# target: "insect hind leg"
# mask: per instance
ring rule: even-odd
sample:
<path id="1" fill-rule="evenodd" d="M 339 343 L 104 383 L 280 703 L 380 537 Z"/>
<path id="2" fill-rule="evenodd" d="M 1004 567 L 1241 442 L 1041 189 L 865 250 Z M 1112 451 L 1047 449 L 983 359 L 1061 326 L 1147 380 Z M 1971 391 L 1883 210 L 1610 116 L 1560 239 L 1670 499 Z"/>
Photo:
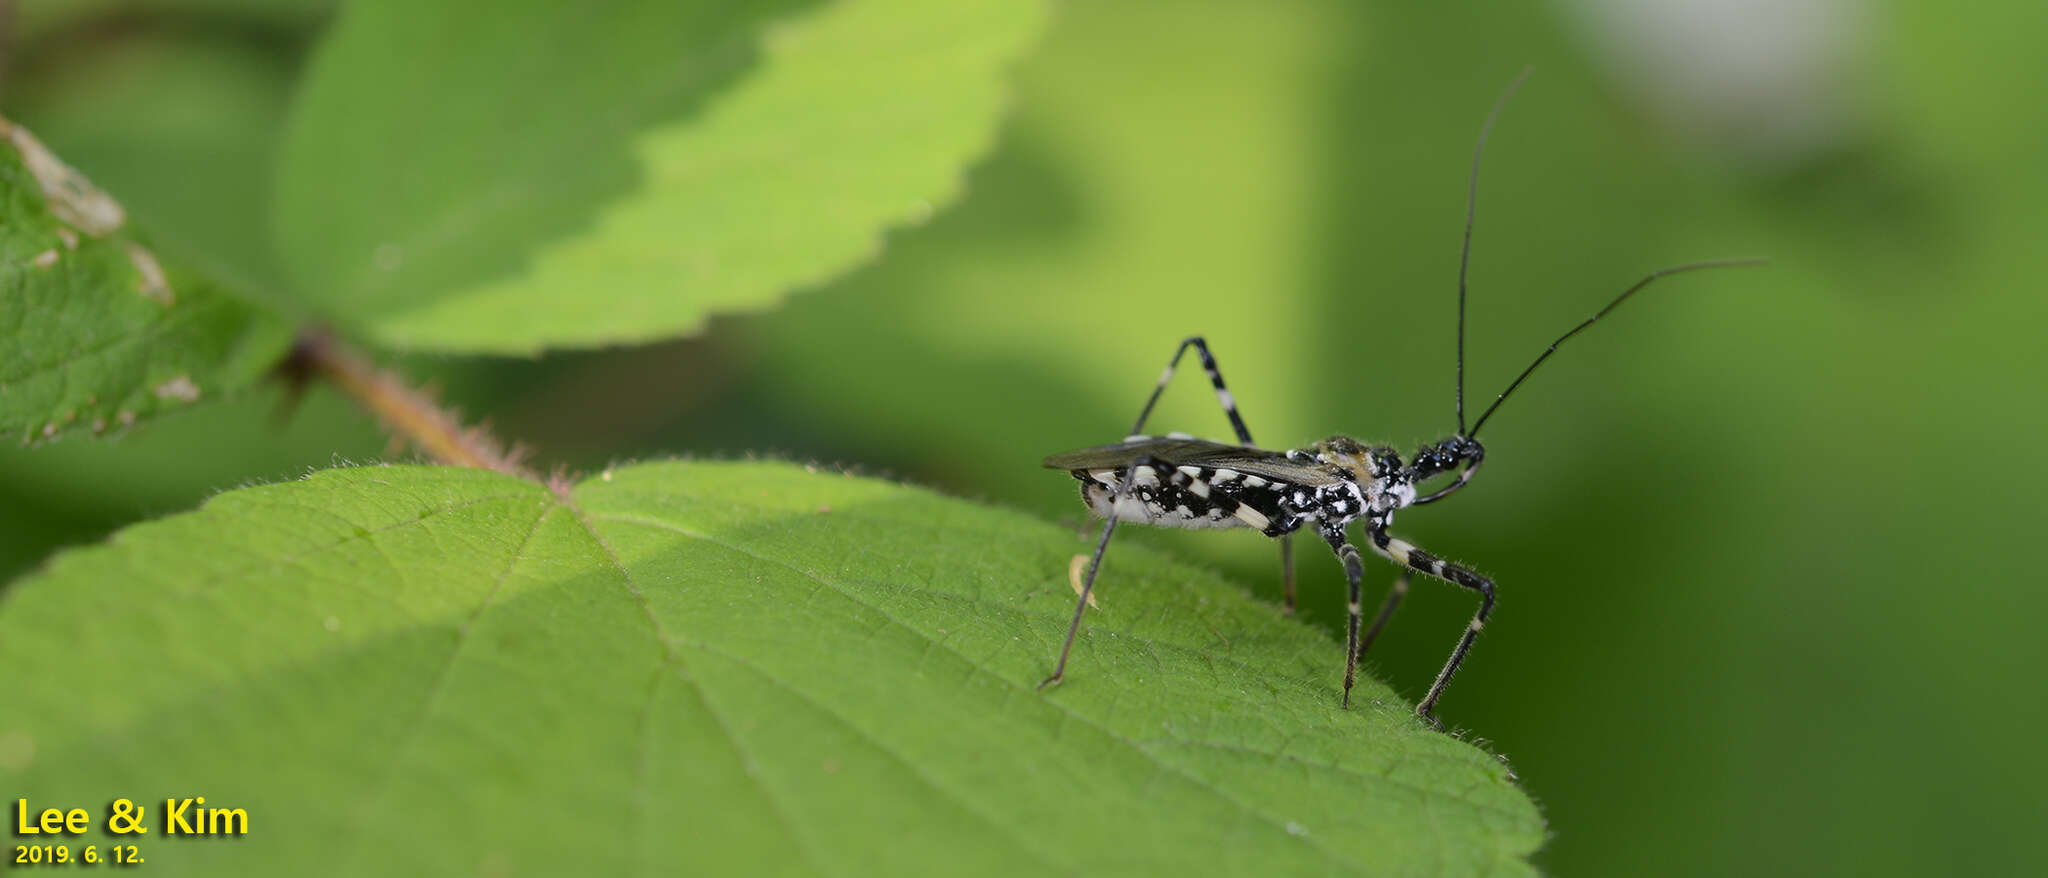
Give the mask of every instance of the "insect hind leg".
<path id="1" fill-rule="evenodd" d="M 1132 435 L 1142 434 L 1145 422 L 1174 375 L 1181 358 L 1191 346 L 1196 350 L 1216 394 L 1221 407 L 1231 423 L 1237 439 L 1243 444 L 1251 446 L 1254 442 L 1237 406 L 1234 396 L 1227 388 L 1216 361 L 1202 336 L 1193 336 L 1183 339 L 1168 363 L 1130 431 Z"/>
<path id="2" fill-rule="evenodd" d="M 1423 699 L 1418 703 L 1415 713 L 1441 730 L 1443 724 L 1434 715 L 1434 707 L 1465 658 L 1477 636 L 1489 619 L 1496 601 L 1496 589 L 1492 581 L 1467 568 L 1443 560 L 1404 541 L 1393 538 L 1382 529 L 1375 527 L 1370 532 L 1372 546 L 1377 553 L 1409 569 L 1457 586 L 1479 592 L 1481 596 L 1481 605 L 1460 637 L 1451 655 Z"/>
<path id="3" fill-rule="evenodd" d="M 1162 470 L 1169 469 L 1160 461 L 1147 454 L 1133 460 L 1123 468 L 1116 488 L 1105 508 L 1105 523 L 1087 570 L 1066 637 L 1054 672 L 1036 687 L 1041 690 L 1061 682 L 1075 641 L 1109 542 L 1119 521 L 1117 511 L 1123 500 L 1131 495 L 1138 469 L 1149 467 Z M 1083 491 L 1085 500 L 1087 489 L 1085 485 Z"/>
<path id="4" fill-rule="evenodd" d="M 1130 435 L 1142 435 L 1145 424 L 1159 399 L 1175 374 L 1179 361 L 1189 348 L 1195 349 L 1213 388 L 1220 406 L 1231 424 L 1239 443 L 1249 446 L 1255 443 L 1239 410 L 1234 396 L 1227 387 L 1216 359 L 1202 336 L 1191 336 L 1182 340 L 1161 375 L 1130 431 Z M 1283 612 L 1290 615 L 1296 611 L 1296 581 L 1291 541 L 1293 537 L 1289 534 L 1280 537 L 1283 591 Z"/>

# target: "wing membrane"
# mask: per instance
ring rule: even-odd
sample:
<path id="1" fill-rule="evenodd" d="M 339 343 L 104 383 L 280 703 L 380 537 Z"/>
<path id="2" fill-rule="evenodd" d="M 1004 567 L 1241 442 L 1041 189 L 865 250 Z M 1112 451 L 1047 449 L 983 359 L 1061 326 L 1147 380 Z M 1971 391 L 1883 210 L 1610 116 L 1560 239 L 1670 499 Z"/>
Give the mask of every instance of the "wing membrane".
<path id="1" fill-rule="evenodd" d="M 1199 439 L 1171 437 L 1147 437 L 1048 456 L 1043 463 L 1047 468 L 1071 470 L 1120 469 L 1138 457 L 1148 455 L 1174 466 L 1193 465 L 1215 468 L 1226 468 L 1272 480 L 1305 485 L 1327 484 L 1339 480 L 1338 476 L 1317 464 L 1291 460 L 1282 452 Z"/>

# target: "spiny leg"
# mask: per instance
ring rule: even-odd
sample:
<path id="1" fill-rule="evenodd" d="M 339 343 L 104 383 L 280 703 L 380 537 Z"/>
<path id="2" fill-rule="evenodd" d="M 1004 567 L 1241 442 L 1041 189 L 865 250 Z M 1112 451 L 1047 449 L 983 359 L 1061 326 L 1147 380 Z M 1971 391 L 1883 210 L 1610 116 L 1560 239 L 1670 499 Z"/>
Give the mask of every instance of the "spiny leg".
<path id="1" fill-rule="evenodd" d="M 1378 611 L 1376 617 L 1357 646 L 1357 655 L 1361 658 L 1368 650 L 1391 618 L 1396 608 L 1406 594 L 1410 586 L 1410 571 L 1404 568 L 1396 579 Z"/>
<path id="2" fill-rule="evenodd" d="M 1376 551 L 1383 556 L 1410 569 L 1449 583 L 1480 592 L 1482 603 L 1460 638 L 1449 659 L 1416 709 L 1417 714 L 1441 730 L 1443 724 L 1433 715 L 1434 707 L 1488 620 L 1495 604 L 1495 586 L 1490 580 L 1464 567 L 1445 561 L 1406 542 L 1390 537 L 1383 528 L 1370 528 L 1371 541 Z"/>
<path id="3" fill-rule="evenodd" d="M 1220 368 L 1202 336 L 1192 336 L 1182 340 L 1163 372 L 1130 431 L 1130 435 L 1141 435 L 1147 419 L 1175 373 L 1179 361 L 1190 346 L 1195 349 L 1210 380 L 1220 405 L 1229 420 L 1240 443 L 1249 446 L 1255 443 L 1220 372 Z M 1291 534 L 1280 536 L 1283 573 L 1283 611 L 1291 616 L 1296 610 L 1295 578 L 1291 546 Z"/>
<path id="4" fill-rule="evenodd" d="M 1158 460 L 1148 455 L 1135 459 L 1123 469 L 1116 491 L 1111 496 L 1105 517 L 1105 524 L 1089 565 L 1064 644 L 1053 674 L 1036 687 L 1041 690 L 1062 680 L 1068 659 L 1086 609 L 1108 544 L 1118 522 L 1117 511 L 1121 502 L 1131 494 L 1138 470 L 1145 467 L 1164 468 Z"/>
<path id="5" fill-rule="evenodd" d="M 1349 697 L 1355 681 L 1357 661 L 1360 650 L 1360 635 L 1363 565 L 1359 551 L 1345 539 L 1342 528 L 1324 528 L 1323 535 L 1343 565 L 1347 576 L 1349 593 L 1346 658 L 1342 702 L 1342 706 L 1348 710 Z"/>

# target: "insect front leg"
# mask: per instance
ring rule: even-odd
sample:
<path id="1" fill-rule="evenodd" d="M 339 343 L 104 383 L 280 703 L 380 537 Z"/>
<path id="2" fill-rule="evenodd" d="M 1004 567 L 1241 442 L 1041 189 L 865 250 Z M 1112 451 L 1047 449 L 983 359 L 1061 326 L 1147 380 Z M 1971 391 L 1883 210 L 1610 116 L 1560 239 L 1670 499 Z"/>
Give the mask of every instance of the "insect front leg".
<path id="1" fill-rule="evenodd" d="M 1131 495 L 1138 469 L 1149 467 L 1162 471 L 1170 469 L 1153 457 L 1146 455 L 1133 460 L 1121 472 L 1118 485 L 1107 506 L 1104 526 L 1090 562 L 1063 647 L 1054 672 L 1036 687 L 1042 690 L 1061 681 L 1074 643 L 1108 544 L 1119 520 L 1117 514 L 1119 505 Z"/>
<path id="2" fill-rule="evenodd" d="M 1182 341 L 1169 361 L 1130 431 L 1130 435 L 1142 435 L 1145 422 L 1174 375 L 1179 361 L 1190 347 L 1195 349 L 1210 380 L 1220 406 L 1230 422 L 1239 443 L 1249 446 L 1255 444 L 1238 408 L 1233 394 L 1228 390 L 1216 360 L 1202 336 L 1191 336 Z M 1295 575 L 1290 534 L 1279 537 L 1283 570 L 1283 612 L 1292 615 L 1296 609 Z"/>
<path id="3" fill-rule="evenodd" d="M 1495 586 L 1490 580 L 1466 568 L 1443 560 L 1404 541 L 1392 538 L 1384 529 L 1376 527 L 1370 530 L 1372 545 L 1379 554 L 1410 569 L 1449 583 L 1480 592 L 1482 603 L 1460 638 L 1450 657 L 1423 699 L 1417 706 L 1416 713 L 1441 730 L 1442 724 L 1434 715 L 1434 707 L 1488 620 L 1495 604 Z"/>

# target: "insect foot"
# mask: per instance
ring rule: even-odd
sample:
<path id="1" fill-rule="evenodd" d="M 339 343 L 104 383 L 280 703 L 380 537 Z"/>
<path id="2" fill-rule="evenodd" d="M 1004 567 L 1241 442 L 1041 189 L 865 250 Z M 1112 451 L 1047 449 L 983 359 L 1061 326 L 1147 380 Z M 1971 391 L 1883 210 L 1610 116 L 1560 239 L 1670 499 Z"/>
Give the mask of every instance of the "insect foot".
<path id="1" fill-rule="evenodd" d="M 1416 715 L 1431 725 L 1436 731 L 1441 732 L 1445 731 L 1444 723 L 1431 712 L 1420 707 L 1415 710 Z"/>

